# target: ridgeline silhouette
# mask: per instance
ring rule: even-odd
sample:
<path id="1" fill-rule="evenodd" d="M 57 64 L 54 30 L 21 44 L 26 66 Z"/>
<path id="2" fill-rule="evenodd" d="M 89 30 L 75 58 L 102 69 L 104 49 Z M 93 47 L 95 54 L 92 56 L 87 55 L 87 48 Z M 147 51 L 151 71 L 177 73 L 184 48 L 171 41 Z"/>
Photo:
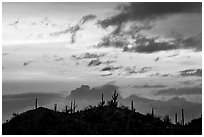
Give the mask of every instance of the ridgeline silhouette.
<path id="1" fill-rule="evenodd" d="M 126 135 L 130 134 L 135 135 L 181 135 L 179 134 L 188 135 L 202 135 L 202 117 L 195 119 L 185 125 L 184 120 L 184 111 L 182 108 L 182 118 L 181 122 L 177 122 L 177 112 L 175 115 L 175 124 L 172 123 L 168 115 L 167 115 L 162 119 L 161 117 L 154 114 L 154 108 L 152 108 L 152 113 L 145 115 L 135 111 L 137 110 L 134 107 L 134 103 L 135 102 L 131 101 L 131 109 L 125 106 L 118 107 L 118 95 L 115 90 L 111 100 L 106 103 L 103 98 L 103 93 L 101 99 L 101 100 L 97 106 L 87 106 L 84 110 L 76 111 L 76 101 L 71 101 L 70 107 L 66 106 L 64 112 L 57 111 L 57 104 L 54 104 L 54 111 L 47 108 L 37 106 L 38 101 L 36 97 L 35 104 L 35 109 L 19 114 L 14 114 L 10 121 L 3 123 L 2 130 L 2 135 L 47 135 L 51 134 L 60 135 L 64 135 L 68 134 L 73 135 Z"/>

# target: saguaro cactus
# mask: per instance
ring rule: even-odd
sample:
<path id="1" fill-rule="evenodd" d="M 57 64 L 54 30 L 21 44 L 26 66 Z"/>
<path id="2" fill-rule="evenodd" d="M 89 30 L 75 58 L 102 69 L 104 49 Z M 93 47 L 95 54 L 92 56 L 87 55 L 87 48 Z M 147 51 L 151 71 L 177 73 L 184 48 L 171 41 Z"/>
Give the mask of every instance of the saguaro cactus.
<path id="1" fill-rule="evenodd" d="M 154 108 L 152 108 L 152 116 L 154 116 Z"/>
<path id="2" fill-rule="evenodd" d="M 135 112 L 134 106 L 134 102 L 132 100 L 131 102 L 131 111 Z"/>
<path id="3" fill-rule="evenodd" d="M 57 104 L 54 104 L 54 110 L 56 113 L 57 109 Z"/>
<path id="4" fill-rule="evenodd" d="M 116 91 L 115 89 L 113 96 L 112 94 L 113 105 L 116 106 L 117 106 L 118 102 L 117 104 L 118 93 L 117 95 Z"/>
<path id="5" fill-rule="evenodd" d="M 74 99 L 73 108 L 73 113 L 75 113 L 76 107 L 77 107 L 76 102 Z"/>
<path id="6" fill-rule="evenodd" d="M 176 112 L 175 114 L 175 124 L 177 124 L 178 123 L 177 114 Z"/>
<path id="7" fill-rule="evenodd" d="M 105 102 L 103 98 L 103 94 L 102 93 L 101 102 L 99 104 L 102 108 L 105 104 Z"/>
<path id="8" fill-rule="evenodd" d="M 65 107 L 65 111 L 67 114 L 68 110 L 68 106 Z"/>
<path id="9" fill-rule="evenodd" d="M 182 116 L 181 114 L 182 118 L 182 124 L 184 127 L 184 110 L 182 108 Z"/>
<path id="10" fill-rule="evenodd" d="M 35 102 L 35 109 L 37 109 L 37 107 L 38 101 L 36 97 Z"/>

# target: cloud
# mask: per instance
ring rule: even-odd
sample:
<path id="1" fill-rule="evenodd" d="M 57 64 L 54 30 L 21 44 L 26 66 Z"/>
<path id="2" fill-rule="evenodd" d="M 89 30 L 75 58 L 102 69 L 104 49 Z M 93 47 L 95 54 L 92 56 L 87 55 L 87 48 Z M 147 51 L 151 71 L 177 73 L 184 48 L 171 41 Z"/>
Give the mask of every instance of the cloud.
<path id="1" fill-rule="evenodd" d="M 180 38 L 179 41 L 181 42 L 181 46 L 183 46 L 183 48 L 192 48 L 196 50 L 197 51 L 202 51 L 202 33 L 200 33 L 195 36 L 190 37 L 186 39 L 181 40 Z"/>
<path id="2" fill-rule="evenodd" d="M 198 76 L 202 77 L 202 69 L 188 69 L 186 70 L 180 71 L 180 75 L 183 76 Z"/>
<path id="3" fill-rule="evenodd" d="M 66 99 L 72 100 L 74 99 L 79 100 L 83 100 L 83 99 L 92 101 L 95 100 L 100 100 L 102 94 L 104 94 L 104 98 L 105 100 L 110 99 L 112 95 L 115 90 L 118 90 L 118 87 L 113 85 L 107 84 L 109 85 L 104 85 L 99 87 L 93 88 L 91 88 L 87 85 L 83 85 L 79 88 L 77 88 L 74 90 L 72 90 L 70 95 L 66 97 L 68 98 Z M 119 98 L 122 98 L 120 95 Z"/>
<path id="4" fill-rule="evenodd" d="M 55 59 L 54 60 L 58 62 L 59 61 L 63 61 L 64 59 L 65 58 L 55 55 L 54 56 Z"/>
<path id="5" fill-rule="evenodd" d="M 171 75 L 167 73 L 166 74 L 162 74 L 158 72 L 150 75 L 151 76 L 157 76 L 166 77 Z"/>
<path id="6" fill-rule="evenodd" d="M 166 96 L 173 95 L 178 95 L 176 96 L 181 95 L 201 95 L 202 93 L 202 88 L 200 87 L 186 87 L 182 88 L 172 88 L 160 90 L 154 95 L 168 95 Z"/>
<path id="7" fill-rule="evenodd" d="M 102 62 L 98 59 L 94 59 L 96 60 L 91 60 L 88 65 L 89 66 L 97 66 L 101 64 Z"/>
<path id="8" fill-rule="evenodd" d="M 148 67 L 136 68 L 136 66 L 131 67 L 133 66 L 130 67 L 130 66 L 127 67 L 125 67 L 123 71 L 124 73 L 122 74 L 128 75 L 140 73 L 145 73 L 153 69 L 151 68 L 153 67 Z"/>
<path id="9" fill-rule="evenodd" d="M 169 2 L 171 3 L 165 2 L 154 3 L 148 2 L 142 2 L 138 3 L 123 4 L 118 7 L 119 13 L 108 18 L 97 21 L 104 29 L 110 26 L 114 26 L 115 28 L 111 33 L 103 38 L 100 43 L 98 43 L 97 47 L 111 47 L 120 48 L 124 51 L 132 52 L 151 53 L 161 51 L 171 50 L 178 49 L 195 49 L 195 51 L 202 51 L 202 35 L 200 32 L 198 35 L 187 38 L 174 38 L 174 40 L 165 41 L 161 41 L 158 37 L 149 38 L 140 34 L 138 35 L 140 31 L 145 30 L 149 30 L 153 28 L 153 20 L 158 19 L 164 19 L 166 16 L 174 14 L 195 13 L 202 14 L 202 3 L 196 2 L 192 3 L 184 2 L 186 3 L 178 2 Z M 130 42 L 130 38 L 132 42 Z"/>
<path id="10" fill-rule="evenodd" d="M 141 35 L 137 35 L 139 36 L 134 37 L 134 42 L 132 42 L 130 43 L 127 38 L 119 36 L 111 35 L 107 35 L 109 36 L 105 36 L 100 43 L 97 44 L 97 47 L 109 47 L 120 48 L 124 50 L 122 51 L 131 52 L 149 53 L 151 53 L 161 51 L 171 50 L 179 48 L 179 44 L 178 46 L 177 43 L 170 41 L 160 41 L 156 38 L 146 38 L 148 37 Z"/>
<path id="11" fill-rule="evenodd" d="M 96 15 L 90 14 L 89 15 L 83 16 L 80 22 L 82 24 L 86 23 L 87 21 L 92 20 L 96 18 Z"/>
<path id="12" fill-rule="evenodd" d="M 108 18 L 103 20 L 101 20 L 98 22 L 101 26 L 105 28 L 112 25 L 117 26 L 119 26 L 124 23 L 130 21 L 131 21 L 152 20 L 165 17 L 166 15 L 184 13 L 202 13 L 202 3 L 198 2 L 173 2 L 134 2 L 136 3 L 123 4 L 118 7 L 119 13 Z"/>
<path id="13" fill-rule="evenodd" d="M 103 71 L 113 71 L 121 68 L 123 67 L 117 67 L 111 66 L 107 66 L 102 69 L 100 70 Z"/>
<path id="14" fill-rule="evenodd" d="M 176 49 L 177 47 L 174 43 L 162 41 L 159 41 L 155 38 L 146 38 L 145 36 L 139 35 L 141 36 L 138 36 L 135 42 L 132 47 L 127 47 L 127 45 L 124 49 L 124 51 L 131 51 L 136 52 L 147 53 L 151 53 L 160 51 L 171 50 Z"/>
<path id="15" fill-rule="evenodd" d="M 127 40 L 123 37 L 112 35 L 108 35 L 104 37 L 103 37 L 101 42 L 97 44 L 96 48 L 97 47 L 109 47 L 122 48 L 126 47 L 128 44 Z"/>
<path id="16" fill-rule="evenodd" d="M 138 72 L 139 73 L 144 73 L 149 71 L 153 68 L 151 67 L 145 67 L 141 68 Z"/>
<path id="17" fill-rule="evenodd" d="M 31 61 L 24 62 L 23 65 L 24 66 L 26 66 L 33 62 L 34 61 L 29 60 Z"/>
<path id="18" fill-rule="evenodd" d="M 136 72 L 136 67 L 134 66 L 132 67 L 126 67 L 124 70 L 126 74 L 134 74 L 139 72 L 137 70 Z"/>
<path id="19" fill-rule="evenodd" d="M 144 85 L 136 85 L 132 87 L 135 88 L 163 88 L 167 86 L 165 85 L 159 85 L 161 84 L 157 85 L 150 85 L 146 84 Z"/>
<path id="20" fill-rule="evenodd" d="M 177 53 L 175 54 L 173 54 L 166 57 L 174 57 L 180 55 Z"/>
<path id="21" fill-rule="evenodd" d="M 110 34 L 102 38 L 101 42 L 100 42 L 95 46 L 100 47 L 111 47 L 123 49 L 123 51 L 128 52 L 132 52 L 147 53 L 152 53 L 160 51 L 174 50 L 177 49 L 193 49 L 196 51 L 201 51 L 202 49 L 202 35 L 200 32 L 198 35 L 184 39 L 181 38 L 167 41 L 162 41 L 157 37 L 148 38 L 148 37 L 141 34 L 138 34 L 130 37 L 132 37 L 131 43 L 128 37 L 129 34 L 125 36 L 126 35 L 120 36 L 122 35 L 116 35 Z M 173 57 L 178 55 L 179 54 L 175 54 L 168 57 Z"/>
<path id="22" fill-rule="evenodd" d="M 160 60 L 160 57 L 157 57 L 153 60 L 156 62 Z"/>
<path id="23" fill-rule="evenodd" d="M 82 28 L 83 24 L 84 24 L 89 21 L 95 19 L 96 17 L 96 16 L 91 14 L 89 15 L 83 16 L 80 21 L 76 24 L 72 26 L 70 26 L 67 28 L 63 30 L 57 32 L 51 33 L 49 34 L 52 36 L 58 36 L 64 34 L 70 33 L 71 35 L 71 43 L 75 43 L 75 37 L 78 31 L 81 30 L 82 30 Z"/>
<path id="24" fill-rule="evenodd" d="M 90 53 L 86 52 L 88 53 L 84 53 L 79 56 L 75 55 L 72 55 L 72 58 L 77 59 L 75 60 L 88 59 L 99 58 L 104 56 L 107 55 L 103 53 L 99 54 L 94 53 Z"/>

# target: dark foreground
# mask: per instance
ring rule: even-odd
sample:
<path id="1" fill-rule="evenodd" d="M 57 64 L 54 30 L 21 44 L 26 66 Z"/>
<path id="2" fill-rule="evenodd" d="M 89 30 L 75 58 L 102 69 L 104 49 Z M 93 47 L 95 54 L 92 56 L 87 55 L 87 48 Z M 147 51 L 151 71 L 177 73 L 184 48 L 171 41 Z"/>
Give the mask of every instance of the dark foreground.
<path id="1" fill-rule="evenodd" d="M 3 124 L 2 129 L 2 134 L 4 135 L 8 134 L 12 135 L 21 135 L 26 134 L 30 135 L 39 134 L 43 135 L 54 134 L 62 135 L 69 134 L 74 134 L 78 135 L 83 134 L 104 135 L 125 135 L 129 134 L 140 135 L 154 135 L 158 134 L 171 135 L 171 134 L 175 135 L 179 134 L 198 135 L 202 135 L 202 118 L 195 119 L 183 126 L 179 124 L 172 124 L 167 117 L 161 120 L 160 117 L 153 116 L 149 114 L 145 115 L 132 111 L 125 107 L 121 107 L 105 106 L 101 107 L 100 106 L 96 107 L 89 107 L 82 111 L 79 111 L 71 114 L 64 112 L 56 112 L 52 110 L 45 108 L 41 107 L 35 110 L 31 110 L 20 114 L 15 116 L 9 121 Z"/>

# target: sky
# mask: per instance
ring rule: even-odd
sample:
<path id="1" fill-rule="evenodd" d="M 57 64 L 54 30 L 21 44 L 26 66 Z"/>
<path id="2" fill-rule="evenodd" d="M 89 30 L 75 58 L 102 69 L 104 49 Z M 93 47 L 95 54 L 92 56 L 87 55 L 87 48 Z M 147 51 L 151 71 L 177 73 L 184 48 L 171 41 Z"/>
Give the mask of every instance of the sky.
<path id="1" fill-rule="evenodd" d="M 3 121 L 11 117 L 12 113 L 18 113 L 34 107 L 34 98 L 39 98 L 40 105 L 52 108 L 54 103 L 59 103 L 59 110 L 63 110 L 70 100 L 76 99 L 78 103 L 78 110 L 90 105 L 97 104 L 103 92 L 106 100 L 110 100 L 112 92 L 116 89 L 120 95 L 120 102 L 125 105 L 129 105 L 130 101 L 134 99 L 136 110 L 142 113 L 148 113 L 154 106 L 158 115 L 163 115 L 168 114 L 172 117 L 175 113 L 179 113 L 182 107 L 186 112 L 186 121 L 199 116 L 202 112 L 202 7 L 202 3 L 112 3 L 108 2 L 104 3 L 61 3 L 30 3 L 21 3 L 3 2 L 2 7 L 2 44 L 2 87 Z"/>

